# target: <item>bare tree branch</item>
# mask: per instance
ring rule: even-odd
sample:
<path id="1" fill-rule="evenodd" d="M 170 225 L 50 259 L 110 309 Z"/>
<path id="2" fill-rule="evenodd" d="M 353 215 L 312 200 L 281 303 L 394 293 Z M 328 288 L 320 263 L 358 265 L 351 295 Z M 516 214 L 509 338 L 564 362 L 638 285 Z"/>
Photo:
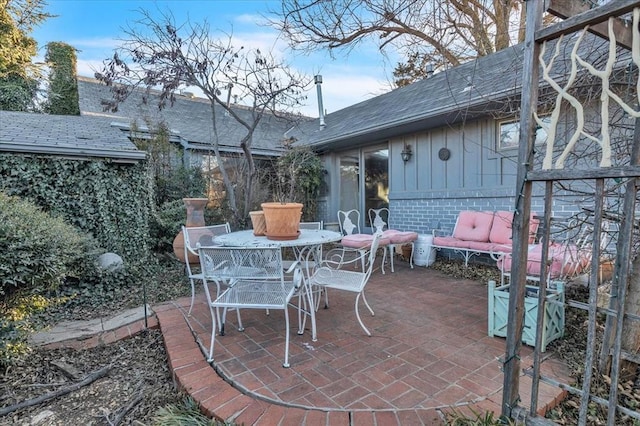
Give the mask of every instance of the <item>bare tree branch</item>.
<path id="1" fill-rule="evenodd" d="M 253 134 L 266 114 L 294 120 L 293 108 L 300 105 L 311 79 L 297 74 L 269 53 L 233 46 L 233 35 L 227 34 L 221 39 L 214 38 L 206 21 L 199 23 L 186 22 L 178 26 L 170 13 L 162 13 L 157 20 L 147 11 L 140 9 L 141 18 L 125 30 L 126 37 L 111 59 L 105 61 L 102 72 L 96 74 L 96 78 L 112 88 L 113 100 L 104 107 L 113 111 L 136 89 L 145 88 L 148 94 L 152 88 L 160 93 L 156 102 L 159 109 L 174 105 L 177 91 L 190 87 L 197 87 L 211 103 L 211 117 L 214 130 L 211 145 L 221 172 L 229 206 L 238 222 L 249 215 L 252 197 L 251 190 L 256 171 L 252 150 Z M 235 141 L 242 149 L 247 166 L 244 176 L 244 206 L 238 205 L 235 186 L 231 181 L 223 156 L 220 152 L 216 127 L 216 107 L 220 107 L 246 131 L 240 140 Z M 237 100 L 249 114 L 240 114 L 236 106 L 229 104 L 225 95 L 231 87 L 237 95 Z M 233 171 L 238 177 L 238 169 Z"/>
<path id="2" fill-rule="evenodd" d="M 523 21 L 520 16 L 524 11 L 523 0 L 458 0 L 422 2 L 411 0 L 298 0 L 294 1 L 282 1 L 280 11 L 273 11 L 279 18 L 271 21 L 271 25 L 280 30 L 288 39 L 292 47 L 305 51 L 324 49 L 331 51 L 342 49 L 350 50 L 366 40 L 373 40 L 381 51 L 393 48 L 409 57 L 416 55 L 429 59 L 417 62 L 430 62 L 437 67 L 444 68 L 500 50 L 523 40 Z M 417 78 L 425 77 L 416 70 Z"/>

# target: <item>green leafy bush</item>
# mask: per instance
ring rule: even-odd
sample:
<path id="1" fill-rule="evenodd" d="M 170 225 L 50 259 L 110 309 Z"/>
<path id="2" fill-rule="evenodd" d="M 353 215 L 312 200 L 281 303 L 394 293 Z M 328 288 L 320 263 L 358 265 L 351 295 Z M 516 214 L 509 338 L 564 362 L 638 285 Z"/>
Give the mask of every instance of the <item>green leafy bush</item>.
<path id="1" fill-rule="evenodd" d="M 200 168 L 194 167 L 191 168 L 179 167 L 175 169 L 171 169 L 164 174 L 156 176 L 155 188 L 156 196 L 156 203 L 160 205 L 170 201 L 179 200 L 186 197 L 206 197 L 206 181 Z"/>
<path id="2" fill-rule="evenodd" d="M 9 304 L 0 301 L 0 368 L 10 365 L 12 361 L 16 359 L 20 356 L 29 352 L 29 348 L 26 342 L 26 338 L 29 332 L 33 330 L 32 324 L 29 320 L 30 315 L 45 310 L 52 302 L 40 295 L 21 296 L 15 295 Z"/>
<path id="3" fill-rule="evenodd" d="M 25 336 L 35 328 L 31 317 L 43 311 L 56 303 L 60 304 L 65 302 L 66 298 L 50 298 L 51 293 L 58 293 L 71 281 L 86 280 L 97 272 L 93 262 L 100 249 L 93 238 L 81 232 L 58 217 L 54 217 L 46 213 L 29 201 L 8 196 L 0 191 L 0 297 L 0 366 L 9 365 L 13 359 L 29 351 Z"/>
<path id="4" fill-rule="evenodd" d="M 5 154 L 0 154 L 0 190 L 11 195 L 29 199 L 44 210 L 62 218 L 68 223 L 83 231 L 91 234 L 106 251 L 115 252 L 128 261 L 136 261 L 144 259 L 150 255 L 149 244 L 149 219 L 151 212 L 152 186 L 145 164 L 119 164 L 102 160 L 72 160 L 58 157 Z"/>
<path id="5" fill-rule="evenodd" d="M 317 206 L 317 200 L 323 181 L 323 167 L 319 156 L 307 147 L 294 147 L 277 159 L 275 166 L 275 177 L 271 176 L 271 186 L 276 200 L 283 202 L 299 202 L 304 204 L 303 215 L 302 219 L 307 221 L 316 220 Z"/>
<path id="6" fill-rule="evenodd" d="M 92 238 L 79 232 L 60 218 L 51 216 L 32 203 L 17 197 L 10 197 L 0 191 L 0 296 L 16 288 L 27 288 L 32 291 L 43 292 L 59 286 L 65 278 L 72 276 L 79 277 L 87 274 L 87 268 L 94 269 L 90 266 L 99 249 Z"/>

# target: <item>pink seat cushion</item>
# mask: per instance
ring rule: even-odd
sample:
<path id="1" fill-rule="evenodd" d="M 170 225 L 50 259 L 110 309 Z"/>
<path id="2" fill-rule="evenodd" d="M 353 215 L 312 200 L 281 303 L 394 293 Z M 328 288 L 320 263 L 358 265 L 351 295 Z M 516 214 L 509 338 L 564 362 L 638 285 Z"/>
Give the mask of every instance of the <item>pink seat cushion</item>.
<path id="1" fill-rule="evenodd" d="M 353 248 L 362 249 L 370 247 L 373 241 L 373 235 L 369 234 L 353 234 L 342 237 L 341 244 L 346 247 Z M 379 246 L 388 245 L 390 242 L 390 238 L 383 236 L 379 239 Z"/>
<path id="2" fill-rule="evenodd" d="M 403 244 L 412 242 L 418 239 L 418 232 L 405 231 L 391 230 L 387 230 L 383 232 L 383 238 L 388 238 L 391 244 Z"/>
<path id="3" fill-rule="evenodd" d="M 453 237 L 434 237 L 433 242 L 433 244 L 437 246 L 452 247 L 456 247 L 465 248 L 466 244 L 466 242 Z"/>
<path id="4" fill-rule="evenodd" d="M 456 239 L 468 241 L 488 242 L 494 217 L 494 212 L 460 211 L 453 235 Z"/>
<path id="5" fill-rule="evenodd" d="M 573 276 L 582 273 L 589 265 L 589 257 L 585 253 L 581 253 L 575 245 L 571 244 L 569 245 L 557 243 L 550 243 L 548 255 L 550 259 L 548 270 L 551 278 Z M 542 244 L 537 244 L 528 252 L 527 271 L 527 275 L 534 276 L 539 276 L 541 270 Z M 498 267 L 503 268 L 504 272 L 511 272 L 512 260 L 510 255 L 498 261 Z"/>

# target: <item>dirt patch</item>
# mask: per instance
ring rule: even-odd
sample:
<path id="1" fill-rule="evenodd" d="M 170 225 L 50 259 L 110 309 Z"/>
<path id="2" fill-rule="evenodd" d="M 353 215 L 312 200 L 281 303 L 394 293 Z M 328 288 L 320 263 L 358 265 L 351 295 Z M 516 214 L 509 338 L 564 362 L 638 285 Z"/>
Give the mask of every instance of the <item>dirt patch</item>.
<path id="1" fill-rule="evenodd" d="M 36 349 L 33 353 L 10 368 L 0 379 L 0 405 L 6 407 L 64 389 L 105 367 L 110 367 L 107 374 L 87 385 L 67 394 L 29 408 L 24 408 L 0 417 L 0 424 L 27 425 L 116 425 L 150 424 L 153 417 L 159 408 L 182 400 L 183 396 L 174 387 L 160 330 L 149 330 L 134 337 L 87 350 L 60 349 L 52 350 Z"/>

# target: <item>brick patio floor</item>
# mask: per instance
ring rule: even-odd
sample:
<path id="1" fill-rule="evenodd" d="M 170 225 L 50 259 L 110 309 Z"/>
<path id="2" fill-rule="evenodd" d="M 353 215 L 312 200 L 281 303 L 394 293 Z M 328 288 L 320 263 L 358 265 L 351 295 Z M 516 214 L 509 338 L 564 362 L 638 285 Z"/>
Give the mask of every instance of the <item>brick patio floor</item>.
<path id="1" fill-rule="evenodd" d="M 186 316 L 190 299 L 186 298 L 154 307 L 164 337 L 171 366 L 177 383 L 197 401 L 209 416 L 244 424 L 369 425 L 386 425 L 443 424 L 442 412 L 454 408 L 462 412 L 494 411 L 497 418 L 500 412 L 503 379 L 499 359 L 504 356 L 505 339 L 487 336 L 487 288 L 485 284 L 447 277 L 443 273 L 422 267 L 410 268 L 407 262 L 396 261 L 396 273 L 375 271 L 366 289 L 367 299 L 375 311 L 374 317 L 361 305 L 360 313 L 372 336 L 365 335 L 356 320 L 353 306 L 355 294 L 334 291 L 329 293 L 330 308 L 317 311 L 318 341 L 312 342 L 310 330 L 298 336 L 295 311 L 290 309 L 292 325 L 289 368 L 282 368 L 284 349 L 284 320 L 282 311 L 267 313 L 260 310 L 243 310 L 242 315 L 245 332 L 236 331 L 235 313 L 229 314 L 225 336 L 217 337 L 213 367 L 206 362 L 211 326 L 210 313 L 203 293 L 197 294 L 192 316 Z M 556 404 L 564 395 L 559 388 L 541 384 L 538 403 L 539 414 Z M 566 367 L 552 357 L 543 363 L 543 374 L 566 381 Z M 529 405 L 530 378 L 521 375 L 520 390 L 523 407 Z M 533 364 L 531 348 L 524 346 L 522 368 Z"/>

